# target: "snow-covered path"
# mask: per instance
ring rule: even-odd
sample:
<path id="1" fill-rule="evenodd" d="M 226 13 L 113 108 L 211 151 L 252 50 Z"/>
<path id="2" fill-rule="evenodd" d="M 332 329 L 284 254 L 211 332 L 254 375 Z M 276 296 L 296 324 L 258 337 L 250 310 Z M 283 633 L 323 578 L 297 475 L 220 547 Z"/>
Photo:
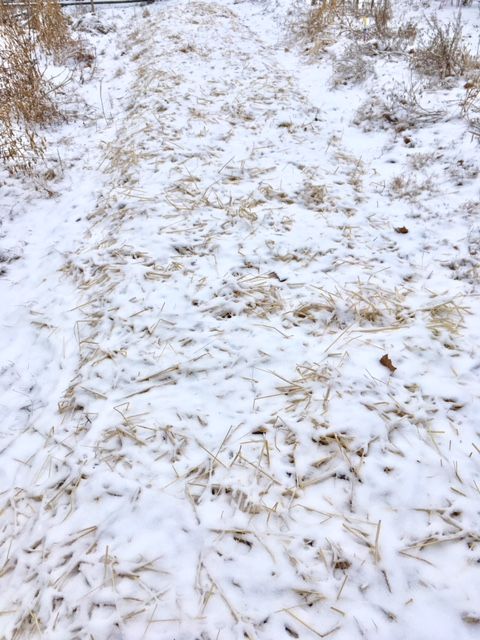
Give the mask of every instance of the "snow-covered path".
<path id="1" fill-rule="evenodd" d="M 92 132 L 91 174 L 97 185 L 80 184 L 51 206 L 52 219 L 30 255 L 52 248 L 29 277 L 35 305 L 25 297 L 15 303 L 9 327 L 13 336 L 19 306 L 25 310 L 22 342 L 6 357 L 35 381 L 22 387 L 31 404 L 22 425 L 13 411 L 2 453 L 0 615 L 3 638 L 183 640 L 315 638 L 468 639 L 478 633 L 479 441 L 472 417 L 477 410 L 475 339 L 463 283 L 452 289 L 449 273 L 424 257 L 425 233 L 413 233 L 425 220 L 410 220 L 409 234 L 398 232 L 411 205 L 392 206 L 392 194 L 372 189 L 375 171 L 341 144 L 338 133 L 279 58 L 279 50 L 226 5 L 199 2 L 170 5 L 138 18 L 118 50 L 126 54 L 128 87 L 105 131 Z M 50 242 L 62 206 L 71 212 L 83 208 L 78 227 Z M 429 232 L 432 245 L 444 232 L 440 225 Z"/>

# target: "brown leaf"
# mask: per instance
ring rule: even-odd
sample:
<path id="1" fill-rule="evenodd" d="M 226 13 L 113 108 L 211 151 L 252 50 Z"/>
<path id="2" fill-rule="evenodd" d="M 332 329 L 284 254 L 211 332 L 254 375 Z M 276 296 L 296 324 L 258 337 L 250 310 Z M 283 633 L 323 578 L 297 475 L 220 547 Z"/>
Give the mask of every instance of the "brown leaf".
<path id="1" fill-rule="evenodd" d="M 394 229 L 397 233 L 402 234 L 406 234 L 410 231 L 404 226 L 400 227 L 398 227 Z"/>
<path id="2" fill-rule="evenodd" d="M 380 363 L 391 371 L 392 373 L 397 369 L 393 364 L 387 353 L 380 358 Z"/>

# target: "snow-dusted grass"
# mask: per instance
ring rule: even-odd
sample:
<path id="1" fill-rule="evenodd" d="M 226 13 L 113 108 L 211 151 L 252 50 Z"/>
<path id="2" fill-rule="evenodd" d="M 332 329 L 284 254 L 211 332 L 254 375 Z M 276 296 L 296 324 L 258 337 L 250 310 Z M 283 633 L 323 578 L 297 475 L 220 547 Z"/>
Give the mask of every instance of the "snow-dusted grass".
<path id="1" fill-rule="evenodd" d="M 313 638 L 472 639 L 478 635 L 480 446 L 478 423 L 478 250 L 478 144 L 470 135 L 459 105 L 464 89 L 412 84 L 408 59 L 387 55 L 369 57 L 365 76 L 332 83 L 349 34 L 308 65 L 282 30 L 271 5 L 223 2 L 169 3 L 125 14 L 113 9 L 79 22 L 97 47 L 98 67 L 78 95 L 90 105 L 82 128 L 73 122 L 50 134 L 51 172 L 33 185 L 3 177 L 2 239 L 1 430 L 0 638 L 150 639 Z"/>
<path id="2" fill-rule="evenodd" d="M 94 61 L 94 53 L 85 49 L 80 41 L 72 36 L 69 22 L 57 0 L 37 0 L 20 5 L 0 0 L 0 163 L 13 174 L 24 173 L 35 173 L 35 165 L 43 161 L 46 149 L 44 137 L 39 132 L 40 126 L 53 125 L 64 117 L 60 105 L 67 86 L 72 79 L 73 70 L 83 79 L 87 68 L 91 69 Z"/>

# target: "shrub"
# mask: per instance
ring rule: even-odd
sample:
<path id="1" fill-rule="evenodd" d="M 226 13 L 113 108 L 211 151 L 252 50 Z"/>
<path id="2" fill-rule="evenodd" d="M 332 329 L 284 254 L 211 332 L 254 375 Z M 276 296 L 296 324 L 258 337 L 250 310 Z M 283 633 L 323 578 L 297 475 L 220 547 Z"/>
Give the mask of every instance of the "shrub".
<path id="1" fill-rule="evenodd" d="M 412 55 L 412 65 L 414 69 L 426 75 L 434 75 L 443 79 L 448 77 L 462 75 L 467 70 L 478 66 L 478 60 L 472 56 L 463 39 L 463 27 L 459 13 L 455 21 L 444 24 L 440 23 L 436 15 L 427 20 L 428 30 L 418 48 Z"/>

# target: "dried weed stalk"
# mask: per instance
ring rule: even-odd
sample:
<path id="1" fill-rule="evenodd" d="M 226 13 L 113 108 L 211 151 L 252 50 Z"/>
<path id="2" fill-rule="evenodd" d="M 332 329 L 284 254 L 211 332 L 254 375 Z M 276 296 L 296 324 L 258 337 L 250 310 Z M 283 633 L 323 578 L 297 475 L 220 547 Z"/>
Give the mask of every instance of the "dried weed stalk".
<path id="1" fill-rule="evenodd" d="M 435 109 L 423 105 L 424 88 L 419 84 L 400 84 L 394 89 L 384 95 L 367 100 L 356 112 L 353 122 L 358 126 L 362 127 L 365 132 L 378 128 L 388 129 L 392 128 L 398 133 L 441 121 L 447 113 L 442 109 Z"/>
<path id="2" fill-rule="evenodd" d="M 352 85 L 362 83 L 374 70 L 374 64 L 367 56 L 363 55 L 363 49 L 356 43 L 351 43 L 344 51 L 341 56 L 335 59 L 333 63 L 333 72 L 330 82 L 334 88 L 344 85 Z"/>
<path id="3" fill-rule="evenodd" d="M 381 0 L 379 3 L 374 5 L 373 12 L 373 16 L 375 27 L 376 33 L 380 36 L 385 36 L 389 34 L 390 30 L 390 22 L 393 16 L 393 13 L 390 0 Z"/>
<path id="4" fill-rule="evenodd" d="M 332 30 L 334 25 L 345 13 L 351 3 L 347 0 L 324 0 L 319 3 L 312 3 L 312 6 L 306 11 L 301 9 L 295 12 L 294 22 L 292 22 L 292 29 L 296 37 L 312 46 L 314 53 L 322 50 L 334 41 Z"/>
<path id="5" fill-rule="evenodd" d="M 462 116 L 469 118 L 473 114 L 480 114 L 480 74 L 464 84 L 465 94 L 460 103 Z"/>
<path id="6" fill-rule="evenodd" d="M 53 55 L 57 64 L 78 53 L 78 48 L 74 47 L 75 42 L 70 33 L 68 22 L 57 0 L 30 0 L 21 12 L 5 0 L 0 0 L 0 160 L 13 172 L 31 170 L 37 160 L 43 156 L 44 141 L 37 132 L 37 126 L 48 124 L 59 117 L 59 110 L 55 103 L 55 86 L 47 80 L 42 69 L 45 55 Z"/>
<path id="7" fill-rule="evenodd" d="M 27 28 L 35 33 L 37 42 L 46 53 L 54 55 L 58 59 L 62 60 L 70 51 L 74 44 L 74 40 L 71 34 L 68 20 L 66 16 L 63 12 L 58 0 L 27 0 L 27 4 L 25 10 Z"/>
<path id="8" fill-rule="evenodd" d="M 413 68 L 417 71 L 426 75 L 439 77 L 443 79 L 454 76 L 460 76 L 470 69 L 478 68 L 480 64 L 478 57 L 472 55 L 463 38 L 463 27 L 460 12 L 454 21 L 443 25 L 435 15 L 427 21 L 428 30 L 419 46 L 412 55 L 411 62 Z"/>

